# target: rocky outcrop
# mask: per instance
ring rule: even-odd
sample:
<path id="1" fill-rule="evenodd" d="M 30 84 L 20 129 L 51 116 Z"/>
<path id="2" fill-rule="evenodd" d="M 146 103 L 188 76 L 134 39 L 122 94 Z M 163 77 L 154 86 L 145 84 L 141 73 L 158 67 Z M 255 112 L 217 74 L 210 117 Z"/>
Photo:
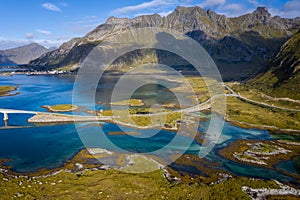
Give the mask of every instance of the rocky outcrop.
<path id="1" fill-rule="evenodd" d="M 227 78 L 240 77 L 246 77 L 260 70 L 261 68 L 271 56 L 278 52 L 281 45 L 299 29 L 300 22 L 300 18 L 290 19 L 286 19 L 278 17 L 272 17 L 266 8 L 260 7 L 252 13 L 233 18 L 227 18 L 226 16 L 217 14 L 210 10 L 205 10 L 197 6 L 195 7 L 177 7 L 174 12 L 165 17 L 156 14 L 140 16 L 132 19 L 111 17 L 104 23 L 83 37 L 73 39 L 65 43 L 58 49 L 48 53 L 29 63 L 29 67 L 36 68 L 43 70 L 69 66 L 73 68 L 79 67 L 80 64 L 95 45 L 99 44 L 108 37 L 112 37 L 129 28 L 157 27 L 174 30 L 186 34 L 200 43 L 211 55 L 220 69 L 222 75 Z M 157 51 L 153 51 L 149 54 L 157 54 L 153 58 L 167 56 L 160 56 Z M 132 53 L 135 58 L 137 53 Z"/>

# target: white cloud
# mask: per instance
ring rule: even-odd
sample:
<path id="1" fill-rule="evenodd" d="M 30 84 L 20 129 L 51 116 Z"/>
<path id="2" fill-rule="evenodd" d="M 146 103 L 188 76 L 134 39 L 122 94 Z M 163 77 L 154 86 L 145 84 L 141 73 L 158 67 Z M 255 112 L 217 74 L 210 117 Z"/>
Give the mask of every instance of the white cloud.
<path id="1" fill-rule="evenodd" d="M 30 39 L 29 40 L 34 38 L 34 37 L 33 33 L 26 33 L 25 35 L 26 39 Z"/>
<path id="2" fill-rule="evenodd" d="M 274 16 L 278 15 L 279 16 L 288 18 L 292 18 L 299 17 L 300 15 L 300 0 L 293 0 L 285 3 L 282 9 L 272 8 L 269 9 L 270 13 Z"/>
<path id="3" fill-rule="evenodd" d="M 173 5 L 179 2 L 177 1 L 179 0 L 151 0 L 153 1 L 146 2 L 136 5 L 132 6 L 128 6 L 120 8 L 117 9 L 112 12 L 115 13 L 128 13 L 142 10 L 147 9 L 153 8 L 157 8 L 161 6 L 168 6 Z"/>
<path id="4" fill-rule="evenodd" d="M 262 5 L 256 0 L 248 0 L 249 3 L 255 5 L 253 6 L 257 6 L 255 7 Z"/>
<path id="5" fill-rule="evenodd" d="M 52 33 L 50 31 L 39 29 L 36 30 L 36 31 L 41 34 L 46 35 L 51 35 Z"/>
<path id="6" fill-rule="evenodd" d="M 73 21 L 67 22 L 65 26 L 68 30 L 69 31 L 71 31 L 77 34 L 83 35 L 92 30 L 106 21 L 101 18 L 93 15 L 94 16 L 85 16 L 78 18 Z"/>
<path id="7" fill-rule="evenodd" d="M 150 15 L 157 14 L 161 16 L 166 16 L 171 13 L 173 12 L 173 10 L 171 11 L 162 12 L 154 13 L 153 12 L 151 13 L 152 12 L 147 13 L 149 12 L 141 13 L 134 14 L 134 18 L 135 17 L 146 15 Z"/>
<path id="8" fill-rule="evenodd" d="M 94 29 L 99 25 L 101 24 L 85 24 L 87 25 L 83 25 L 71 26 L 67 29 L 70 31 L 71 31 L 77 35 L 80 36 L 87 34 L 88 32 L 93 30 Z"/>
<path id="9" fill-rule="evenodd" d="M 61 39 L 45 40 L 34 40 L 33 42 L 37 43 L 47 48 L 55 47 L 59 47 L 62 43 L 69 40 L 70 39 L 72 38 L 68 38 L 67 40 L 65 39 Z"/>
<path id="10" fill-rule="evenodd" d="M 166 16 L 172 13 L 173 11 L 174 10 L 170 11 L 163 12 L 157 13 L 161 16 Z"/>
<path id="11" fill-rule="evenodd" d="M 59 12 L 62 10 L 60 8 L 53 4 L 48 2 L 41 4 L 42 7 L 48 10 L 53 11 Z"/>
<path id="12" fill-rule="evenodd" d="M 0 50 L 13 48 L 23 46 L 34 42 L 39 44 L 47 48 L 54 47 L 58 47 L 64 42 L 68 41 L 74 37 L 72 36 L 57 36 L 57 37 L 50 39 L 37 39 L 33 37 L 33 38 L 28 39 L 28 38 L 16 40 L 3 37 L 0 37 Z"/>
<path id="13" fill-rule="evenodd" d="M 20 40 L 7 40 L 4 38 L 3 37 L 1 41 L 0 39 L 0 50 L 9 49 L 25 45 L 29 43 L 31 43 L 27 40 L 28 41 Z"/>
<path id="14" fill-rule="evenodd" d="M 235 12 L 239 12 L 243 10 L 243 9 L 242 5 L 238 4 L 229 4 L 225 6 L 224 9 L 226 10 L 230 10 Z"/>
<path id="15" fill-rule="evenodd" d="M 70 5 L 68 3 L 64 2 L 60 2 L 59 5 L 63 7 L 68 7 Z"/>
<path id="16" fill-rule="evenodd" d="M 137 17 L 147 15 L 153 15 L 155 13 L 148 12 L 150 13 L 147 12 L 145 13 L 138 13 L 134 14 L 134 17 Z"/>
<path id="17" fill-rule="evenodd" d="M 222 14 L 228 17 L 236 17 L 252 12 L 252 9 L 247 8 L 243 5 L 242 4 L 238 4 L 234 3 L 235 4 L 230 4 L 220 7 L 219 8 L 217 13 Z"/>
<path id="18" fill-rule="evenodd" d="M 78 24 L 87 24 L 96 23 L 100 23 L 104 21 L 103 19 L 97 16 L 86 16 L 79 18 L 71 23 Z"/>
<path id="19" fill-rule="evenodd" d="M 224 5 L 226 2 L 226 0 L 205 0 L 204 2 L 200 4 L 200 7 L 206 8 L 207 7 L 216 7 L 222 5 Z"/>
<path id="20" fill-rule="evenodd" d="M 293 1 L 289 1 L 284 5 L 284 9 L 287 10 L 300 10 L 300 0 L 291 0 Z"/>

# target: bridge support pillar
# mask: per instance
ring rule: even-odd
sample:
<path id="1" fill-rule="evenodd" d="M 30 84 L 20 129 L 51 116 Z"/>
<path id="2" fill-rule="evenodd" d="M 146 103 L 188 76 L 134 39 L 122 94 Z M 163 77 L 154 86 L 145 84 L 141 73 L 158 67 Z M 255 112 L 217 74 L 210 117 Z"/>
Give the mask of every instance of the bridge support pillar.
<path id="1" fill-rule="evenodd" d="M 4 117 L 3 119 L 4 121 L 8 121 L 8 114 L 7 113 L 3 113 Z"/>

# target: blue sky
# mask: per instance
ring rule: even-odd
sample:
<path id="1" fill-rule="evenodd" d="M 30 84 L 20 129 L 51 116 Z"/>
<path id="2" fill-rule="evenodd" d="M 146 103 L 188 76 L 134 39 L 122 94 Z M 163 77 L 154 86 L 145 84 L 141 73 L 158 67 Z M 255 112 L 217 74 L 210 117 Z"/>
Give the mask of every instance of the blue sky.
<path id="1" fill-rule="evenodd" d="M 63 42 L 75 37 L 79 37 L 84 35 L 100 24 L 105 22 L 109 16 L 124 17 L 132 18 L 139 15 L 157 13 L 164 16 L 171 12 L 178 6 L 200 6 L 206 9 L 210 9 L 222 14 L 232 17 L 251 12 L 258 6 L 267 6 L 271 15 L 278 15 L 284 17 L 295 17 L 300 16 L 300 0 L 205 0 L 137 0 L 133 1 L 125 0 L 90 0 L 86 1 L 82 0 L 47 0 L 43 1 L 39 0 L 0 0 L 0 25 L 1 29 L 0 34 L 0 49 L 5 49 L 30 43 L 31 42 L 37 42 L 47 47 L 58 46 Z"/>

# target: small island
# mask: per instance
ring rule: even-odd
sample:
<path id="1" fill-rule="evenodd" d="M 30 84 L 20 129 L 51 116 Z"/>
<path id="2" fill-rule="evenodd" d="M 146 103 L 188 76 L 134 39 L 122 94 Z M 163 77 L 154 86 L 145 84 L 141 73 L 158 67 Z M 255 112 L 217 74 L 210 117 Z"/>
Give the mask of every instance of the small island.
<path id="1" fill-rule="evenodd" d="M 278 163 L 284 161 L 289 160 L 293 157 L 298 155 L 299 149 L 299 142 L 281 140 L 259 141 L 240 140 L 232 143 L 232 144 L 225 148 L 220 151 L 220 154 L 224 157 L 230 160 L 246 164 L 249 164 L 262 167 L 273 169 L 273 166 Z"/>
<path id="2" fill-rule="evenodd" d="M 175 108 L 173 109 L 177 108 L 181 108 L 180 107 L 178 104 L 170 103 L 165 103 L 161 106 L 164 108 Z"/>
<path id="3" fill-rule="evenodd" d="M 98 117 L 111 117 L 110 121 L 113 123 L 136 128 L 141 129 L 154 128 L 158 128 L 160 127 L 165 130 L 176 131 L 178 130 L 181 122 L 189 118 L 180 112 L 169 111 L 165 111 L 161 109 L 155 109 L 151 110 L 148 108 L 136 108 L 138 109 L 120 110 L 103 110 L 99 112 Z"/>
<path id="4" fill-rule="evenodd" d="M 127 105 L 131 106 L 136 107 L 144 106 L 146 104 L 142 101 L 144 100 L 138 99 L 131 99 L 129 100 L 124 100 L 116 102 L 112 102 L 111 105 L 123 106 L 127 106 Z"/>
<path id="5" fill-rule="evenodd" d="M 0 97 L 3 96 L 12 96 L 17 94 L 19 93 L 11 94 L 9 93 L 18 89 L 17 88 L 16 86 L 0 86 Z"/>
<path id="6" fill-rule="evenodd" d="M 116 132 L 109 132 L 109 135 L 140 135 L 140 132 L 127 132 L 120 131 Z"/>
<path id="7" fill-rule="evenodd" d="M 79 109 L 79 107 L 75 105 L 69 104 L 57 104 L 59 105 L 54 105 L 50 106 L 48 105 L 42 106 L 42 108 L 46 108 L 49 112 L 66 112 L 75 111 Z"/>

